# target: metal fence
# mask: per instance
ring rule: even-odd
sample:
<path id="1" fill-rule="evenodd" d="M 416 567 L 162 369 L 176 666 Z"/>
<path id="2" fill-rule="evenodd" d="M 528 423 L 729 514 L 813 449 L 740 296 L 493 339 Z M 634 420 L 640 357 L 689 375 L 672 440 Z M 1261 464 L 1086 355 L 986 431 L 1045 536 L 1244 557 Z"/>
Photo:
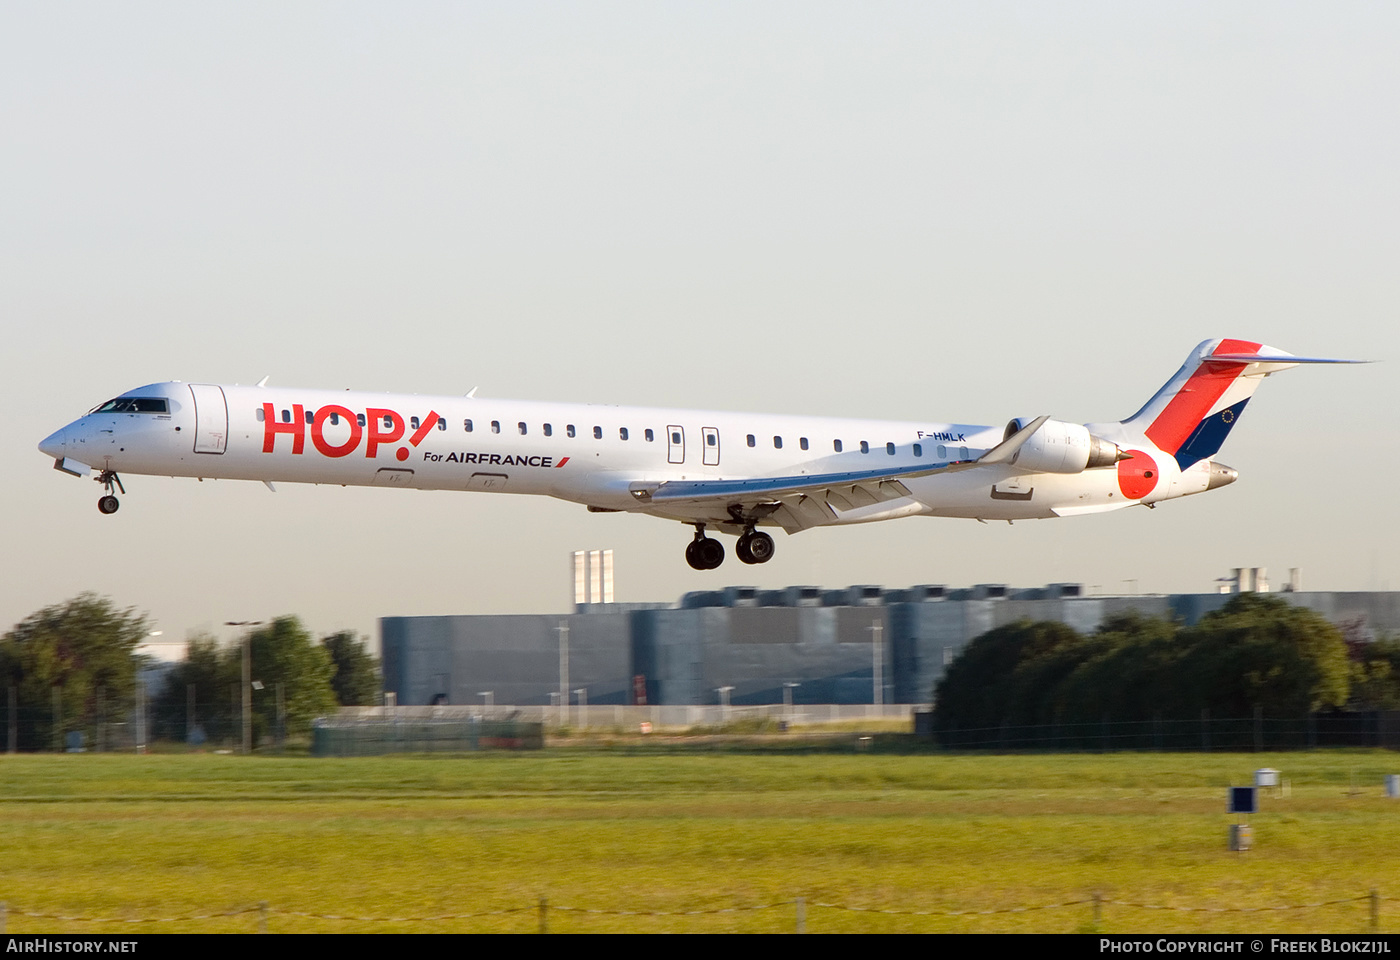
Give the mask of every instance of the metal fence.
<path id="1" fill-rule="evenodd" d="M 553 705 L 343 707 L 339 717 L 396 717 L 401 720 L 466 718 L 507 719 L 541 723 L 550 728 L 609 729 L 636 733 L 647 723 L 653 731 L 678 731 L 764 721 L 802 725 L 815 725 L 866 720 L 913 722 L 914 713 L 929 707 L 907 704 L 886 705 L 858 704 L 771 704 L 752 706 L 702 705 L 569 705 L 563 708 Z"/>
<path id="2" fill-rule="evenodd" d="M 536 722 L 505 719 L 488 720 L 478 716 L 457 718 L 437 717 L 412 718 L 390 715 L 328 718 L 319 719 L 313 723 L 312 754 L 316 756 L 366 756 L 397 753 L 470 752 L 491 749 L 541 749 L 543 745 L 543 725 Z"/>
<path id="3" fill-rule="evenodd" d="M 1203 751 L 1241 752 L 1329 747 L 1371 747 L 1400 748 L 1400 711 L 1374 711 L 1353 713 L 1319 714 L 1296 718 L 1267 718 L 1260 714 L 1247 718 L 1214 718 L 1206 714 L 1194 719 L 1113 720 L 1107 717 L 1095 723 L 1023 725 L 1004 724 L 993 727 L 965 728 L 934 728 L 930 722 L 924 728 L 940 746 L 955 749 L 1075 751 Z"/>

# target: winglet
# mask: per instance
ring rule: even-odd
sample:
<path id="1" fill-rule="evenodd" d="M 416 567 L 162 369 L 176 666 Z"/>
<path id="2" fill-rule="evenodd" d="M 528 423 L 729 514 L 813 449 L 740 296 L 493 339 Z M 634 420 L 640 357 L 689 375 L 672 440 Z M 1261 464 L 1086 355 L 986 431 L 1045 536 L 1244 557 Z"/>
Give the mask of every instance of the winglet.
<path id="1" fill-rule="evenodd" d="M 476 393 L 479 388 L 478 386 L 474 386 L 470 391 L 465 394 L 465 398 L 474 399 Z"/>
<path id="2" fill-rule="evenodd" d="M 267 383 L 270 378 L 270 375 L 265 376 L 256 383 L 255 386 L 260 387 L 265 387 Z"/>

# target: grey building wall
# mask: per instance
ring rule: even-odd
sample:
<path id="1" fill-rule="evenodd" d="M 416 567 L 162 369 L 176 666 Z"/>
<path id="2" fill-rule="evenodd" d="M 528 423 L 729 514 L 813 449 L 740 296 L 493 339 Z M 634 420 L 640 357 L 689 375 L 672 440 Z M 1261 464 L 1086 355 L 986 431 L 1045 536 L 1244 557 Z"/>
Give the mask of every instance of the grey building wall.
<path id="1" fill-rule="evenodd" d="M 822 605 L 816 605 L 814 588 L 758 592 L 743 587 L 687 596 L 679 608 L 593 604 L 564 616 L 393 617 L 380 620 L 386 690 L 395 691 L 401 704 L 428 704 L 441 693 L 451 705 L 479 704 L 479 691 L 493 690 L 496 704 L 545 705 L 559 688 L 559 623 L 569 624 L 569 688 L 586 688 L 589 704 L 632 703 L 633 677 L 641 676 L 649 704 L 701 706 L 718 702 L 717 688 L 729 686 L 731 704 L 782 703 L 785 683 L 796 683 L 794 703 L 872 703 L 873 695 L 872 626 L 881 627 L 884 703 L 928 703 L 945 669 L 973 637 L 1020 619 L 1060 621 L 1088 633 L 1111 616 L 1130 611 L 1192 623 L 1229 601 L 1231 594 L 1082 597 L 1056 589 L 1015 591 L 996 584 L 935 594 L 930 591 L 883 591 L 869 586 L 822 592 Z M 1336 622 L 1361 621 L 1373 635 L 1400 632 L 1400 593 L 1277 593 Z M 935 598 L 902 603 L 907 595 Z"/>
<path id="2" fill-rule="evenodd" d="M 630 658 L 627 643 L 627 611 L 562 616 L 534 615 L 430 617 L 391 617 L 380 619 L 385 689 L 395 692 L 402 705 L 426 705 L 442 694 L 448 704 L 469 705 L 482 703 L 481 691 L 491 691 L 496 703 L 526 705 L 549 704 L 551 694 L 560 691 L 560 623 L 568 624 L 568 689 L 586 688 L 588 703 L 621 704 L 630 702 Z"/>

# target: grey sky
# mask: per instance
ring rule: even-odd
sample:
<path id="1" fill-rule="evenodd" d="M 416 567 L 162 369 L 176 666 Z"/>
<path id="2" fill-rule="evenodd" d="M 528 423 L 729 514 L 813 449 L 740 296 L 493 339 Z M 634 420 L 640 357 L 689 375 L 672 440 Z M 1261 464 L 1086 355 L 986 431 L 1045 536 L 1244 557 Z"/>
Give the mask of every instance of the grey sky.
<path id="1" fill-rule="evenodd" d="M 620 600 L 664 599 L 725 583 L 1089 582 L 1103 589 L 1204 590 L 1230 566 L 1303 567 L 1306 586 L 1346 590 L 1397 586 L 1396 438 L 1389 364 L 1291 371 L 1265 383 L 1220 457 L 1243 475 L 1232 488 L 1146 510 L 1012 526 L 920 519 L 781 537 L 773 563 L 697 574 L 681 558 L 687 527 L 536 499 L 452 494 L 131 478 L 118 516 L 97 514 L 97 486 L 55 473 L 34 444 L 99 401 L 138 384 L 168 379 L 295 385 L 638 404 L 995 423 L 1045 413 L 1077 421 L 1130 415 L 1204 338 L 1251 337 L 1296 353 L 1394 360 L 1398 347 L 1400 10 L 1383 4 L 493 4 L 318 4 L 4 4 L 0 13 L 0 308 L 5 327 L 6 545 L 0 627 L 86 588 L 150 612 L 168 637 L 227 620 L 300 613 L 313 630 L 372 629 L 378 615 L 564 610 L 570 550 L 614 547 Z"/>

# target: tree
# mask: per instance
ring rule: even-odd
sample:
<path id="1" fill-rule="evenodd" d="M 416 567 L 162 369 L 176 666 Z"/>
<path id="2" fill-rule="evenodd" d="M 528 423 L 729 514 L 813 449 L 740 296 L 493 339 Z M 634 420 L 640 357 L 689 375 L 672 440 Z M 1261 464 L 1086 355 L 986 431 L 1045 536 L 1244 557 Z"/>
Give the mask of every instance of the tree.
<path id="1" fill-rule="evenodd" d="M 264 688 L 253 692 L 253 720 L 255 741 L 276 731 L 277 707 L 277 685 L 281 684 L 288 734 L 308 733 L 312 719 L 336 711 L 336 698 L 329 683 L 334 669 L 326 648 L 315 643 L 296 617 L 283 616 L 249 633 L 244 640 L 250 647 L 252 681 Z M 241 645 L 232 655 L 241 658 Z"/>
<path id="2" fill-rule="evenodd" d="M 949 667 L 935 693 L 936 730 L 947 731 L 1015 725 L 1096 723 L 1102 720 L 1192 719 L 1205 709 L 1217 718 L 1250 716 L 1256 708 L 1273 717 L 1296 717 L 1346 704 L 1354 676 L 1360 680 L 1367 700 L 1382 705 L 1400 701 L 1400 644 L 1367 643 L 1364 659 L 1348 660 L 1348 647 L 1338 629 L 1316 613 L 1267 594 L 1240 594 L 1190 628 L 1132 613 L 1111 618 L 1087 639 L 1061 623 L 1024 621 L 992 630 L 974 639 Z"/>
<path id="3" fill-rule="evenodd" d="M 104 719 L 118 719 L 132 708 L 138 659 L 135 649 L 150 633 L 147 618 L 130 610 L 117 610 L 109 599 L 86 592 L 62 604 L 47 607 L 31 615 L 0 638 L 0 674 L 6 686 L 17 688 L 19 714 L 18 745 L 22 750 L 49 749 L 55 741 L 54 690 L 59 688 L 58 734 L 91 727 Z"/>
<path id="4" fill-rule="evenodd" d="M 341 631 L 323 638 L 321 643 L 330 657 L 334 668 L 331 684 L 338 703 L 343 706 L 377 704 L 381 693 L 381 680 L 375 658 L 368 652 L 365 642 L 350 631 Z"/>
<path id="5" fill-rule="evenodd" d="M 1028 664 L 1048 665 L 1048 660 L 1082 640 L 1081 636 L 1069 626 L 1055 621 L 1034 622 L 1023 620 L 990 631 L 972 640 L 946 671 L 935 692 L 935 714 L 937 727 L 944 730 L 995 727 L 1005 722 L 1026 723 L 1023 696 L 1032 687 L 1024 672 L 1021 683 L 1016 682 L 1017 670 Z"/>
<path id="6" fill-rule="evenodd" d="M 220 649 L 217 639 L 207 633 L 190 637 L 185 660 L 171 668 L 152 704 L 153 725 L 156 737 L 179 741 L 189 738 L 189 687 L 194 686 L 194 721 L 209 740 L 235 742 L 239 736 L 239 710 L 235 703 L 237 688 L 241 683 L 241 661 L 237 653 Z"/>
<path id="7" fill-rule="evenodd" d="M 1350 670 L 1346 646 L 1339 630 L 1318 613 L 1266 594 L 1246 593 L 1237 595 L 1221 609 L 1206 616 L 1181 639 L 1191 648 L 1180 664 L 1182 679 L 1196 690 L 1199 706 L 1207 708 L 1216 716 L 1249 716 L 1257 706 L 1271 717 L 1293 717 L 1345 705 L 1349 696 Z"/>

